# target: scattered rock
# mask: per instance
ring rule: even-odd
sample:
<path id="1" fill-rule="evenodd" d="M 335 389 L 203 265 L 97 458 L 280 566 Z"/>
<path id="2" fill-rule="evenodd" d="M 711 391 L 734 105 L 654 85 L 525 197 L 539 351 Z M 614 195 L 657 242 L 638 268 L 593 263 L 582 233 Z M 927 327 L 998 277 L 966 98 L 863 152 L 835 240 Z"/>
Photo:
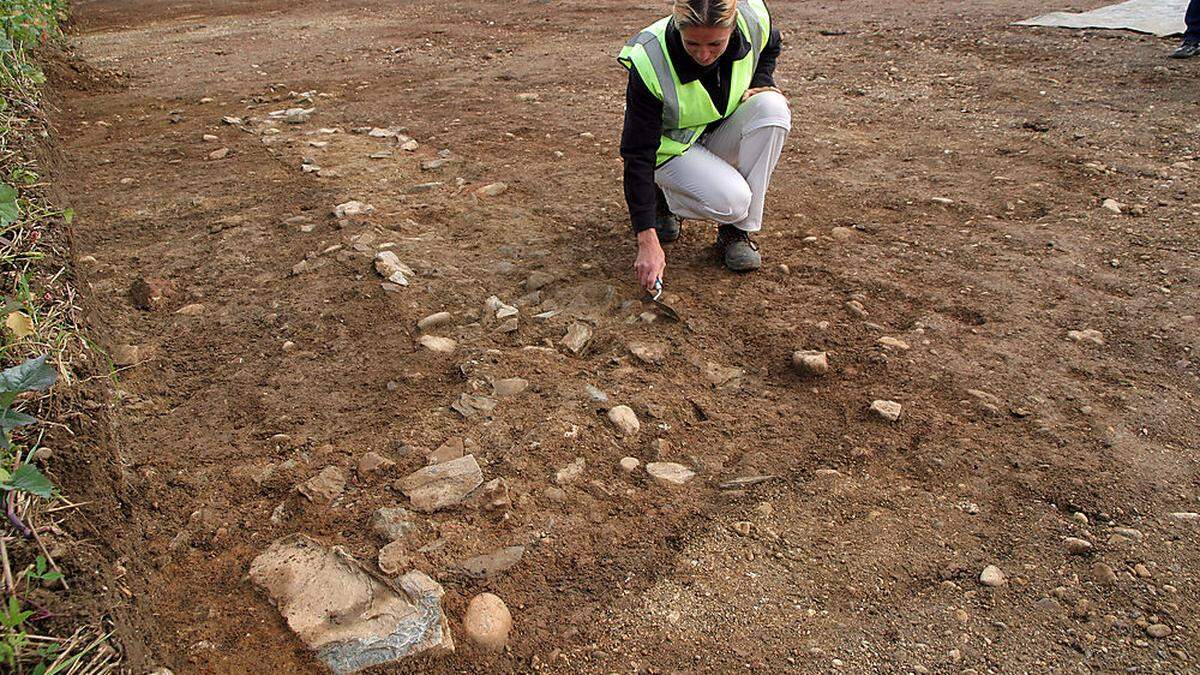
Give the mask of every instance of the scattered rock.
<path id="1" fill-rule="evenodd" d="M 510 492 L 507 482 L 502 478 L 497 478 L 484 484 L 481 491 L 482 508 L 486 511 L 495 511 L 506 510 L 512 506 Z"/>
<path id="2" fill-rule="evenodd" d="M 431 512 L 456 505 L 483 482 L 481 470 L 473 455 L 467 456 L 421 469 L 400 480 L 398 484 L 403 493 L 410 498 L 414 508 L 423 512 Z"/>
<path id="3" fill-rule="evenodd" d="M 378 556 L 378 566 L 383 573 L 389 576 L 395 576 L 405 569 L 411 567 L 411 558 L 403 541 L 392 541 L 380 549 Z"/>
<path id="4" fill-rule="evenodd" d="M 388 542 L 407 538 L 412 533 L 416 531 L 416 526 L 412 521 L 412 515 L 408 510 L 400 507 L 381 507 L 373 515 L 370 522 L 373 533 Z"/>
<path id="5" fill-rule="evenodd" d="M 1111 585 L 1117 582 L 1116 574 L 1110 566 L 1101 562 L 1096 562 L 1092 568 L 1092 573 L 1093 579 L 1099 583 L 1106 585 Z"/>
<path id="6" fill-rule="evenodd" d="M 1078 342 L 1088 342 L 1101 346 L 1105 344 L 1102 333 L 1094 329 L 1084 329 L 1082 330 L 1074 330 L 1068 331 L 1068 338 L 1073 341 Z"/>
<path id="7" fill-rule="evenodd" d="M 554 281 L 556 277 L 549 273 L 540 271 L 536 271 L 531 273 L 525 282 L 526 291 L 531 292 L 539 290 L 545 287 Z"/>
<path id="8" fill-rule="evenodd" d="M 495 182 L 484 186 L 476 190 L 476 194 L 483 196 L 492 197 L 498 196 L 507 190 L 508 188 L 507 184 L 500 182 Z"/>
<path id="9" fill-rule="evenodd" d="M 1148 579 L 1152 577 L 1152 573 L 1146 565 L 1142 563 L 1137 563 L 1134 567 L 1134 572 L 1139 578 Z"/>
<path id="10" fill-rule="evenodd" d="M 898 349 L 904 351 L 911 349 L 908 343 L 900 339 L 887 336 L 883 336 L 878 339 L 878 343 L 884 347 Z"/>
<path id="11" fill-rule="evenodd" d="M 719 364 L 711 362 L 707 362 L 704 367 L 703 374 L 706 380 L 714 387 L 720 387 L 730 384 L 736 386 L 745 373 L 743 369 L 733 366 L 723 366 Z"/>
<path id="12" fill-rule="evenodd" d="M 357 473 L 361 476 L 367 476 L 394 466 L 395 462 L 374 452 L 367 452 L 359 461 L 357 467 Z"/>
<path id="13" fill-rule="evenodd" d="M 424 335 L 417 339 L 418 344 L 427 349 L 436 353 L 449 354 L 454 352 L 457 347 L 457 342 L 451 338 L 429 335 Z"/>
<path id="14" fill-rule="evenodd" d="M 631 457 L 626 457 L 621 459 L 619 465 L 622 472 L 626 474 L 632 474 L 640 466 L 640 462 L 637 458 Z"/>
<path id="15" fill-rule="evenodd" d="M 407 193 L 412 194 L 426 192 L 436 189 L 444 185 L 444 183 L 440 181 L 434 181 L 432 182 L 427 182 L 413 185 L 406 190 Z"/>
<path id="16" fill-rule="evenodd" d="M 1200 513 L 1192 512 L 1175 512 L 1169 514 L 1171 519 L 1180 522 L 1200 522 Z"/>
<path id="17" fill-rule="evenodd" d="M 642 362 L 649 364 L 656 364 L 660 363 L 665 359 L 669 352 L 669 347 L 666 343 L 658 342 L 639 342 L 635 341 L 628 344 L 628 348 L 631 353 Z"/>
<path id="18" fill-rule="evenodd" d="M 602 404 L 608 402 L 609 398 L 605 393 L 596 387 L 588 383 L 585 387 L 585 391 L 592 402 Z"/>
<path id="19" fill-rule="evenodd" d="M 582 457 L 577 457 L 571 464 L 557 471 L 554 478 L 554 482 L 558 485 L 566 485 L 575 482 L 581 477 L 586 465 L 586 460 Z"/>
<path id="20" fill-rule="evenodd" d="M 876 400 L 870 405 L 870 410 L 882 419 L 893 422 L 898 420 L 901 414 L 902 407 L 899 403 L 888 400 Z"/>
<path id="21" fill-rule="evenodd" d="M 826 374 L 829 370 L 827 353 L 823 351 L 811 350 L 798 350 L 793 353 L 792 358 L 792 364 L 794 368 L 802 374 L 810 376 L 818 376 Z"/>
<path id="22" fill-rule="evenodd" d="M 979 581 L 986 586 L 993 587 L 1000 587 L 1006 583 L 1006 579 L 1004 574 L 996 565 L 989 565 L 984 568 L 979 577 Z"/>
<path id="23" fill-rule="evenodd" d="M 379 251 L 374 258 L 374 265 L 376 272 L 390 282 L 403 286 L 409 286 L 407 276 L 416 276 L 412 269 L 400 262 L 398 257 L 393 251 Z"/>
<path id="24" fill-rule="evenodd" d="M 223 159 L 230 154 L 230 148 L 221 148 L 208 153 L 208 160 L 216 160 Z"/>
<path id="25" fill-rule="evenodd" d="M 1145 537 L 1141 531 L 1133 528 L 1115 527 L 1110 529 L 1111 533 L 1129 540 L 1139 542 Z"/>
<path id="26" fill-rule="evenodd" d="M 419 321 L 417 325 L 418 329 L 424 331 L 450 324 L 453 320 L 453 315 L 449 312 L 444 311 L 429 315 Z"/>
<path id="27" fill-rule="evenodd" d="M 494 579 L 516 565 L 521 559 L 525 552 L 525 546 L 512 546 L 466 560 L 459 565 L 461 573 L 471 578 L 478 579 Z"/>
<path id="28" fill-rule="evenodd" d="M 517 394 L 525 390 L 528 386 L 528 381 L 521 378 L 508 378 L 499 380 L 493 382 L 493 395 L 500 397 L 504 397 Z"/>
<path id="29" fill-rule="evenodd" d="M 490 296 L 486 302 L 487 311 L 494 313 L 495 318 L 500 319 L 505 319 L 519 315 L 519 309 L 505 303 L 496 296 Z"/>
<path id="30" fill-rule="evenodd" d="M 1102 203 L 1102 208 L 1116 214 L 1121 214 L 1126 205 L 1112 198 L 1107 198 Z"/>
<path id="31" fill-rule="evenodd" d="M 695 477 L 695 472 L 683 465 L 671 462 L 652 462 L 646 465 L 646 472 L 657 482 L 661 485 L 671 487 L 684 485 Z"/>
<path id="32" fill-rule="evenodd" d="M 1151 637 L 1158 639 L 1166 638 L 1171 635 L 1173 631 L 1169 626 L 1157 622 L 1146 627 L 1145 632 Z"/>
<path id="33" fill-rule="evenodd" d="M 457 412 L 465 418 L 471 418 L 479 414 L 489 415 L 497 404 L 497 400 L 490 397 L 462 393 L 456 401 L 450 405 L 451 409 Z"/>
<path id="34" fill-rule="evenodd" d="M 869 315 L 862 304 L 862 303 L 856 300 L 850 300 L 845 305 L 848 311 L 855 316 L 859 318 L 867 318 Z"/>
<path id="35" fill-rule="evenodd" d="M 1094 546 L 1088 541 L 1083 539 L 1072 537 L 1066 537 L 1064 542 L 1069 553 L 1073 555 L 1084 555 L 1090 553 Z"/>
<path id="36" fill-rule="evenodd" d="M 190 316 L 201 316 L 204 312 L 204 305 L 200 303 L 194 303 L 183 306 L 175 312 L 177 315 Z"/>
<path id="37" fill-rule="evenodd" d="M 340 548 L 327 548 L 305 535 L 292 535 L 274 543 L 251 563 L 249 577 L 266 593 L 285 619 L 288 625 L 328 668 L 340 675 L 377 665 L 394 662 L 421 652 L 437 653 L 454 649 L 446 615 L 441 610 L 442 587 L 422 572 L 410 571 L 394 583 L 375 577 Z"/>
<path id="38" fill-rule="evenodd" d="M 748 536 L 751 534 L 753 527 L 751 522 L 747 521 L 738 521 L 733 524 L 732 527 L 737 533 L 743 536 Z"/>
<path id="39" fill-rule="evenodd" d="M 587 346 L 593 335 L 592 329 L 586 324 L 575 322 L 569 327 L 568 331 L 560 343 L 574 354 L 580 354 Z"/>
<path id="40" fill-rule="evenodd" d="M 431 465 L 439 464 L 464 457 L 466 453 L 464 439 L 455 437 L 449 439 L 427 456 L 427 463 Z"/>
<path id="41" fill-rule="evenodd" d="M 540 101 L 540 94 L 533 92 L 524 92 L 516 94 L 516 98 L 518 101 L 529 102 Z"/>
<path id="42" fill-rule="evenodd" d="M 330 504 L 343 493 L 347 480 L 343 471 L 335 466 L 326 466 L 318 475 L 311 478 L 298 486 L 297 490 L 313 503 Z"/>
<path id="43" fill-rule="evenodd" d="M 640 430 L 640 424 L 634 412 L 629 406 L 623 405 L 612 407 L 608 412 L 608 418 L 618 430 L 621 436 L 626 437 L 634 436 L 638 434 Z"/>
<path id="44" fill-rule="evenodd" d="M 337 219 L 362 216 L 374 211 L 374 206 L 356 200 L 352 200 L 338 205 L 334 208 L 334 214 Z"/>
<path id="45" fill-rule="evenodd" d="M 498 597 L 490 593 L 482 593 L 471 600 L 463 619 L 463 629 L 469 640 L 479 648 L 487 652 L 499 652 L 506 646 L 512 626 L 512 616 L 504 602 Z"/>
<path id="46" fill-rule="evenodd" d="M 555 503 L 562 503 L 566 501 L 566 492 L 560 488 L 552 486 L 548 486 L 543 493 L 546 498 Z"/>

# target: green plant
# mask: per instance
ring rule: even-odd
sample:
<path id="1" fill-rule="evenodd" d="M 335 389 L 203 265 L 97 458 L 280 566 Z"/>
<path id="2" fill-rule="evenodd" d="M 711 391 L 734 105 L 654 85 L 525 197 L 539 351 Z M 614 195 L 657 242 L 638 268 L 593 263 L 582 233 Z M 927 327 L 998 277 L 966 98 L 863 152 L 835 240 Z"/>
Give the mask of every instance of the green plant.
<path id="1" fill-rule="evenodd" d="M 35 613 L 29 610 L 23 610 L 20 602 L 15 594 L 9 596 L 7 604 L 0 605 L 0 626 L 3 630 L 0 634 L 0 665 L 5 665 L 11 669 L 15 667 L 17 656 L 22 653 L 29 642 L 29 637 L 24 625 L 27 620 Z"/>
<path id="2" fill-rule="evenodd" d="M 37 423 L 36 418 L 13 409 L 12 405 L 18 396 L 26 392 L 48 390 L 57 379 L 57 373 L 47 362 L 47 356 L 40 356 L 0 372 L 0 450 L 12 452 L 11 433 L 16 428 Z M 52 496 L 52 483 L 31 463 L 22 463 L 11 472 L 4 468 L 17 458 L 11 457 L 0 465 L 0 489 L 7 491 L 22 491 L 46 498 Z"/>

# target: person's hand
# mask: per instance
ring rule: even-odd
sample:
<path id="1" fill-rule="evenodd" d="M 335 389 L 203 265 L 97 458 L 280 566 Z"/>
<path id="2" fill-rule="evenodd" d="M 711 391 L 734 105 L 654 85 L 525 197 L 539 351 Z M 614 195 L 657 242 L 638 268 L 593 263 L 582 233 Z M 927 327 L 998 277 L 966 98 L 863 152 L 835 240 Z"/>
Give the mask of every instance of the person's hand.
<path id="1" fill-rule="evenodd" d="M 659 242 L 656 229 L 651 228 L 638 233 L 638 253 L 633 266 L 639 283 L 644 289 L 653 292 L 656 281 L 662 278 L 666 263 L 665 254 Z"/>
<path id="2" fill-rule="evenodd" d="M 739 102 L 744 102 L 756 94 L 770 91 L 782 94 L 781 90 L 773 86 L 766 86 L 764 87 L 760 87 L 748 89 L 742 96 Z"/>

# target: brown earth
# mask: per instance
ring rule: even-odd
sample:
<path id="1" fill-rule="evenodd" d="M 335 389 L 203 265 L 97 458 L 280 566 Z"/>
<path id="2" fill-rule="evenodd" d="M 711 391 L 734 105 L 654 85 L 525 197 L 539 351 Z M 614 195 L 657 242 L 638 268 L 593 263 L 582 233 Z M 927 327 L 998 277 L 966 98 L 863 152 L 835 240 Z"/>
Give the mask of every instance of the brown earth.
<path id="1" fill-rule="evenodd" d="M 777 78 L 793 104 L 794 126 L 769 199 L 762 272 L 735 277 L 713 264 L 710 225 L 691 221 L 668 253 L 667 283 L 687 323 L 640 322 L 617 152 L 624 78 L 612 57 L 624 38 L 662 13 L 661 2 L 164 2 L 109 0 L 77 3 L 75 45 L 85 64 L 55 69 L 61 183 L 76 213 L 75 251 L 92 309 L 89 327 L 104 346 L 138 345 L 140 364 L 118 370 L 113 414 L 119 467 L 121 512 L 92 512 L 119 559 L 110 570 L 120 637 L 135 670 L 167 665 L 177 672 L 313 672 L 318 666 L 247 577 L 250 561 L 277 538 L 301 531 L 373 562 L 381 544 L 368 525 L 376 508 L 408 503 L 391 482 L 425 464 L 424 455 L 454 436 L 473 439 L 485 479 L 505 478 L 514 506 L 500 515 L 471 505 L 420 517 L 418 567 L 442 582 L 455 631 L 469 598 L 486 588 L 506 600 L 516 619 L 508 651 L 485 657 L 460 638 L 455 655 L 405 664 L 411 672 L 771 670 L 882 672 L 1194 671 L 1200 664 L 1197 526 L 1168 514 L 1197 511 L 1198 260 L 1200 253 L 1196 81 L 1200 64 L 1164 60 L 1170 42 L 1128 34 L 1015 28 L 1007 24 L 1051 8 L 1028 0 L 982 2 L 772 3 L 786 43 Z M 504 577 L 477 583 L 451 573 L 461 560 L 517 543 L 529 550 Z M 686 463 L 699 477 L 672 491 L 616 468 L 623 456 Z M 555 279 L 523 304 L 516 333 L 477 320 L 489 295 L 517 304 L 532 271 Z M 486 415 L 464 418 L 448 405 L 507 376 L 531 382 Z M 583 388 L 590 383 L 639 413 L 641 434 L 621 440 Z M 333 506 L 312 505 L 293 488 L 331 464 L 351 479 Z M 408 287 L 384 291 L 370 257 L 385 242 L 417 273 Z M 454 325 L 432 331 L 459 341 L 451 356 L 418 347 L 416 321 L 441 309 L 455 313 Z M 169 280 L 175 292 L 155 311 L 134 308 L 128 292 L 137 277 Z M 832 372 L 805 380 L 788 366 L 793 349 L 828 350 Z M 545 494 L 554 473 L 582 456 L 588 465 L 560 503 Z M 558 345 L 572 321 L 589 323 L 596 335 L 581 356 Z M 395 126 L 421 144 L 412 152 L 352 129 Z M 631 340 L 670 344 L 662 364 L 643 364 L 629 354 Z M 353 198 L 375 206 L 367 218 L 337 223 L 331 209 Z M 381 474 L 357 475 L 355 465 L 370 450 L 398 462 Z M 265 123 L 271 110 L 316 107 L 304 124 Z M 893 424 L 868 414 L 873 399 L 900 401 L 903 415 Z M 761 473 L 780 477 L 743 491 L 719 489 L 722 481 Z M 989 563 L 1008 576 L 999 589 L 978 582 Z M 1091 540 L 1092 553 L 1069 555 L 1065 536 Z M 1116 572 L 1115 584 L 1098 583 L 1092 566 L 1103 561 Z M 1101 331 L 1104 345 L 1067 338 L 1083 328 Z M 438 170 L 418 167 L 446 148 L 453 160 Z M 498 197 L 474 193 L 495 180 L 509 185 Z M 1137 528 L 1141 540 L 1113 536 L 1112 527 Z M 1149 637 L 1148 623 L 1170 626 L 1169 637 Z M 1107 197 L 1126 204 L 1120 215 L 1100 207 Z M 880 345 L 883 335 L 902 339 L 910 349 Z"/>

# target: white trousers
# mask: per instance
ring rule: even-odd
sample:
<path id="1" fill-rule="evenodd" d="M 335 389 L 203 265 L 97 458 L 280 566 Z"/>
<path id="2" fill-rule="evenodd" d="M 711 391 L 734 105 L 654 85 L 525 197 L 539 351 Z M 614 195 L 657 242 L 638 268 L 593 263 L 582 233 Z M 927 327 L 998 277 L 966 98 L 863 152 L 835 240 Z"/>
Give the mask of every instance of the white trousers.
<path id="1" fill-rule="evenodd" d="M 721 224 L 730 224 L 751 233 L 761 229 L 765 195 L 791 125 L 791 118 L 786 99 L 782 94 L 769 91 L 754 95 L 746 101 L 712 133 L 681 155 L 670 160 L 655 171 L 655 181 L 664 193 L 671 212 L 683 218 L 714 221 Z"/>

